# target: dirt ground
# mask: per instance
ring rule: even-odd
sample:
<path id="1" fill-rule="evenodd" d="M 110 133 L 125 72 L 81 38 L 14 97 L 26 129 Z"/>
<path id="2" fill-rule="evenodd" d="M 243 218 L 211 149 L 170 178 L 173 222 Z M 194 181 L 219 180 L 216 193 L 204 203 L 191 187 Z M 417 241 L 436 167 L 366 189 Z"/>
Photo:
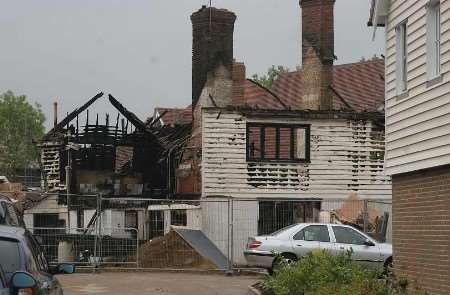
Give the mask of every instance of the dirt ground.
<path id="1" fill-rule="evenodd" d="M 122 272 L 124 273 L 77 274 L 58 276 L 58 279 L 63 286 L 65 295 L 86 294 L 117 294 L 140 295 L 144 294 L 157 295 L 161 294 L 168 295 L 188 295 L 192 294 L 201 295 L 246 295 L 248 290 L 247 286 L 257 281 L 257 277 L 253 276 L 238 276 L 228 277 L 224 275 L 216 274 L 170 273 L 145 272 L 139 273 Z"/>

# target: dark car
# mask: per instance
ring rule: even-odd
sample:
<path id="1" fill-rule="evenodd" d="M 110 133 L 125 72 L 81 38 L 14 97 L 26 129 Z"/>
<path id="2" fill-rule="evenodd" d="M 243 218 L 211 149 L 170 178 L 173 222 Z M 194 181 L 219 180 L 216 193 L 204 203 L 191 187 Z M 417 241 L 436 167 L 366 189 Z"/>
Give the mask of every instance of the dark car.
<path id="1" fill-rule="evenodd" d="M 50 268 L 38 244 L 30 232 L 21 227 L 17 227 L 0 225 L 0 264 L 4 273 L 4 280 L 10 289 L 10 294 L 30 295 L 41 294 L 50 295 L 59 294 L 63 294 L 61 285 L 53 275 L 55 274 L 74 273 L 74 266 L 70 264 L 61 264 L 53 268 Z"/>

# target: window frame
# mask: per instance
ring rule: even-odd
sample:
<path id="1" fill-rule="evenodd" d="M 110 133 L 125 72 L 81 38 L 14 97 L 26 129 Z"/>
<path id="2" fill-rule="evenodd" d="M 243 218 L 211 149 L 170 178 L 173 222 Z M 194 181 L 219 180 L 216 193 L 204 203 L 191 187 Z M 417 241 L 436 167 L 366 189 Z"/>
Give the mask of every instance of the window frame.
<path id="1" fill-rule="evenodd" d="M 351 227 L 348 227 L 336 225 L 332 225 L 331 228 L 334 238 L 336 244 L 354 245 L 357 246 L 363 246 L 365 241 L 368 240 L 373 241 L 367 237 L 367 236 L 355 229 Z M 335 230 L 336 229 L 343 229 L 347 230 L 352 231 L 358 235 L 359 235 L 364 238 L 363 243 L 359 244 L 350 243 L 338 242 L 337 237 Z"/>
<path id="2" fill-rule="evenodd" d="M 396 57 L 395 55 L 396 63 L 396 89 L 397 95 L 401 95 L 407 93 L 408 89 L 408 42 L 407 37 L 408 31 L 407 20 L 406 20 L 399 23 L 395 28 L 396 52 Z"/>
<path id="3" fill-rule="evenodd" d="M 426 6 L 427 11 L 426 16 L 427 25 L 426 34 L 426 39 L 427 73 L 427 77 L 428 81 L 441 77 L 441 12 L 441 8 L 440 1 L 436 0 L 431 0 Z"/>
<path id="4" fill-rule="evenodd" d="M 330 243 L 331 241 L 331 237 L 329 229 L 327 225 L 317 224 L 311 224 L 313 225 L 308 225 L 304 227 L 293 235 L 292 238 L 293 240 L 300 241 L 311 242 Z M 307 230 L 309 228 L 315 228 L 313 227 L 320 228 L 325 228 L 328 237 L 327 241 L 313 240 L 306 240 L 305 237 L 305 230 Z M 295 237 L 301 233 L 302 235 L 302 239 L 298 239 Z"/>
<path id="5" fill-rule="evenodd" d="M 311 124 L 299 124 L 277 123 L 248 122 L 246 125 L 246 162 L 270 162 L 297 163 L 310 163 L 310 153 L 311 149 L 310 145 L 311 129 Z M 265 132 L 262 131 L 267 128 L 275 128 L 276 136 L 276 141 L 275 145 L 276 155 L 274 159 L 266 158 L 264 156 L 265 148 L 264 144 L 265 140 Z M 290 129 L 291 136 L 290 141 L 290 147 L 291 159 L 284 159 L 280 158 L 280 129 L 283 128 Z M 250 128 L 261 128 L 260 135 L 261 136 L 260 141 L 261 158 L 250 157 Z M 295 157 L 295 141 L 294 141 L 297 128 L 305 130 L 305 159 Z"/>
<path id="6" fill-rule="evenodd" d="M 76 210 L 77 222 L 77 229 L 84 229 L 85 224 L 84 223 L 84 210 L 82 209 L 78 209 Z"/>
<path id="7" fill-rule="evenodd" d="M 184 227 L 188 226 L 188 220 L 187 213 L 187 209 L 172 209 L 174 210 L 170 210 L 170 225 L 173 226 L 180 226 Z M 181 219 L 179 218 L 180 216 L 181 218 Z M 176 223 L 174 221 L 175 219 Z"/>

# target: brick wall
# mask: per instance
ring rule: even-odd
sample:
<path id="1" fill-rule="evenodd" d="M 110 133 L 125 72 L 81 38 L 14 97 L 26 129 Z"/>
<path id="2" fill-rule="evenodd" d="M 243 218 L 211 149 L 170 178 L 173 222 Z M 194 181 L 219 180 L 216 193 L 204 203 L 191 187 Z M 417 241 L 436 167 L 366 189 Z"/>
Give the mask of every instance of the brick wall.
<path id="1" fill-rule="evenodd" d="M 393 231 L 394 265 L 397 276 L 409 278 L 411 282 L 417 281 L 418 285 L 423 287 L 430 294 L 450 294 L 450 166 L 446 166 L 402 175 L 393 176 Z"/>

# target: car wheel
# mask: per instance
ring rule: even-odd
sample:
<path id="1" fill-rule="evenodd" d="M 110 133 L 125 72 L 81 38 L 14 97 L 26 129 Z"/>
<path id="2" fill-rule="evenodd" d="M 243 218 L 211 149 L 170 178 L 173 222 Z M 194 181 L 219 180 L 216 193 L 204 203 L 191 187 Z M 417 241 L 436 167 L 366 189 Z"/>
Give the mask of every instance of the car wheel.
<path id="1" fill-rule="evenodd" d="M 276 257 L 273 263 L 272 271 L 272 273 L 274 269 L 285 266 L 289 266 L 296 262 L 298 260 L 296 256 L 296 255 L 289 253 L 284 253 L 277 257 Z"/>
<path id="2" fill-rule="evenodd" d="M 386 276 L 389 277 L 392 275 L 393 271 L 393 261 L 392 257 L 391 257 L 387 259 L 384 266 L 384 271 Z"/>

